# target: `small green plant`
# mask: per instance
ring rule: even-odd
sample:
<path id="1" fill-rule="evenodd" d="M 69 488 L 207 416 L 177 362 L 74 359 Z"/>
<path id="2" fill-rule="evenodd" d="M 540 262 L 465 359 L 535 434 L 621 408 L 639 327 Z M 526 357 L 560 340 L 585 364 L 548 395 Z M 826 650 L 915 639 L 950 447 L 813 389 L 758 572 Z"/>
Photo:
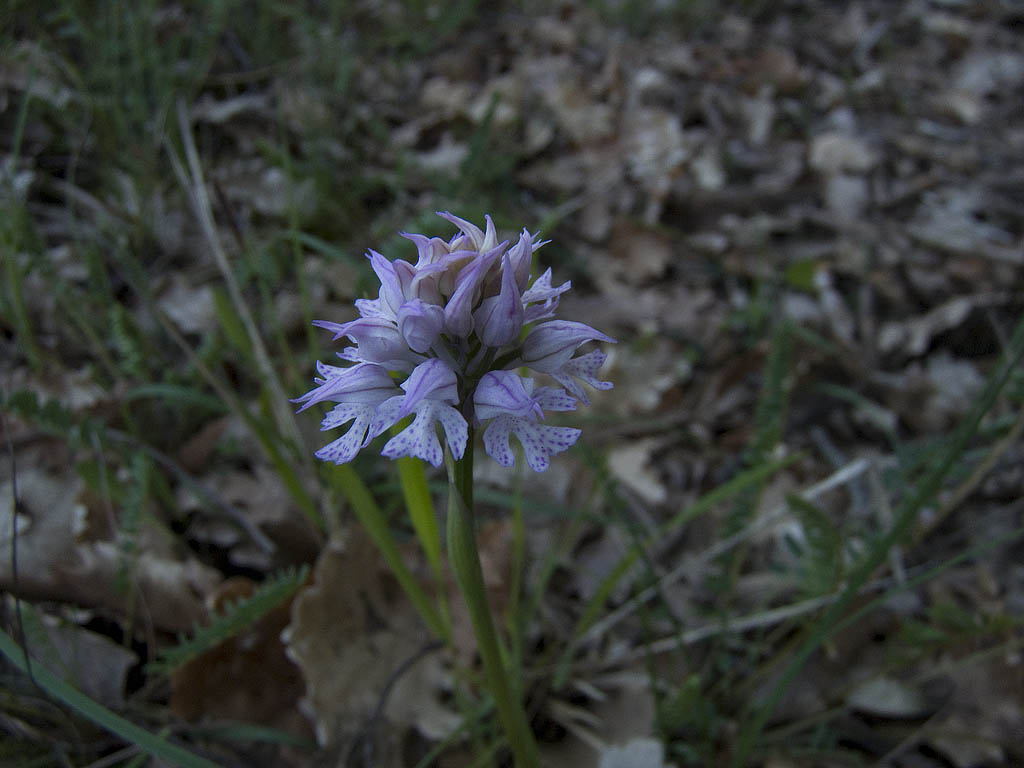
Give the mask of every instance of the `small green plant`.
<path id="1" fill-rule="evenodd" d="M 209 624 L 197 628 L 190 637 L 180 637 L 178 644 L 163 650 L 148 666 L 150 672 L 158 674 L 168 673 L 244 631 L 294 594 L 306 582 L 309 571 L 307 566 L 285 570 L 271 576 L 257 587 L 252 595 L 227 604 L 222 613 L 213 618 Z"/>

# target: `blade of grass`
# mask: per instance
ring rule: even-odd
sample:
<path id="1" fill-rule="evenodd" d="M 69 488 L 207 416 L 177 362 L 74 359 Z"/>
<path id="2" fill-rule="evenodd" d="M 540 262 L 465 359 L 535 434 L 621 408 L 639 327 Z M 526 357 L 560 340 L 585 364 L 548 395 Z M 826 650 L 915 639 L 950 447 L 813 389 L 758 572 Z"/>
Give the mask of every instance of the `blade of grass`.
<path id="1" fill-rule="evenodd" d="M 227 405 L 214 397 L 191 387 L 168 384 L 155 383 L 136 387 L 126 392 L 121 396 L 127 401 L 152 398 L 163 401 L 174 400 L 190 406 L 197 407 L 215 413 L 222 413 L 228 410 Z"/>
<path id="2" fill-rule="evenodd" d="M 188 174 L 168 140 L 167 152 L 178 181 L 190 199 L 194 213 L 227 288 L 232 302 L 252 346 L 255 362 L 263 384 L 271 394 L 270 410 L 280 434 L 289 437 L 296 446 L 304 446 L 304 440 L 288 407 L 288 401 L 271 361 L 265 345 L 232 270 L 216 230 L 209 198 L 184 101 L 179 99 L 177 106 L 179 130 L 189 168 Z M 309 462 L 305 451 L 300 451 L 300 461 Z"/>
<path id="3" fill-rule="evenodd" d="M 5 210 L 7 220 L 0 232 L 4 235 L 2 242 L 7 253 L 3 261 L 12 319 L 19 341 L 19 345 L 28 359 L 30 365 L 36 373 L 41 373 L 43 367 L 41 350 L 35 338 L 25 303 L 21 282 L 22 273 L 14 257 L 21 247 L 19 230 L 28 216 L 23 206 L 17 212 Z M 14 176 L 17 166 L 35 78 L 34 64 L 28 72 L 26 85 L 16 118 L 9 163 L 10 173 L 7 194 L 10 206 L 18 205 L 14 189 Z"/>
<path id="4" fill-rule="evenodd" d="M 192 732 L 210 740 L 215 740 L 248 743 L 262 743 L 287 745 L 310 751 L 317 749 L 315 741 L 275 728 L 249 723 L 218 723 L 209 725 L 201 725 Z"/>
<path id="5" fill-rule="evenodd" d="M 572 651 L 587 639 L 607 631 L 611 625 L 602 623 L 600 630 L 591 631 L 607 600 L 621 579 L 639 559 L 642 546 L 648 546 L 672 531 L 690 522 L 711 509 L 736 495 L 764 482 L 768 478 L 800 458 L 798 453 L 779 460 L 762 464 L 744 472 L 706 494 L 664 524 L 641 545 L 634 544 L 611 570 L 584 608 L 573 632 L 573 638 L 563 656 L 561 665 L 567 665 L 571 658 Z"/>
<path id="6" fill-rule="evenodd" d="M 438 637 L 450 642 L 451 631 L 434 608 L 430 600 L 409 569 L 392 535 L 385 516 L 366 486 L 349 464 L 339 466 L 330 473 L 331 481 L 349 501 L 356 516 L 372 539 L 405 593 L 418 611 L 429 629 Z"/>
<path id="7" fill-rule="evenodd" d="M 135 745 L 153 757 L 184 768 L 219 768 L 218 764 L 168 741 L 112 712 L 37 663 L 32 665 L 32 680 L 48 694 L 104 729 Z M 0 629 L 0 651 L 19 671 L 26 672 L 26 664 L 24 652 L 7 633 Z"/>
<path id="8" fill-rule="evenodd" d="M 737 767 L 745 765 L 768 719 L 812 654 L 841 626 L 843 615 L 876 568 L 884 562 L 891 548 L 905 538 L 922 508 L 933 500 L 945 479 L 977 431 L 982 419 L 995 402 L 1014 369 L 1024 357 L 1024 316 L 1018 322 L 1001 363 L 989 378 L 984 389 L 954 433 L 945 449 L 912 494 L 907 496 L 896 510 L 892 527 L 870 547 L 866 555 L 851 572 L 845 589 L 839 598 L 818 620 L 764 701 L 756 705 L 740 720 L 741 728 L 730 764 Z"/>
<path id="9" fill-rule="evenodd" d="M 210 369 L 196 353 L 164 313 L 155 310 L 155 317 L 168 334 L 184 353 L 206 383 L 226 405 L 232 414 L 248 427 L 251 433 L 258 441 L 266 456 L 280 476 L 293 498 L 316 529 L 321 531 L 322 523 L 317 506 L 293 464 L 281 452 L 280 435 L 269 425 L 256 418 L 244 404 L 225 385 Z"/>
<path id="10" fill-rule="evenodd" d="M 754 522 L 741 531 L 716 543 L 705 551 L 685 561 L 664 576 L 661 583 L 662 588 L 677 582 L 693 569 L 698 568 L 725 552 L 747 540 L 755 533 L 766 528 L 785 513 L 789 508 L 783 504 L 762 515 Z M 800 494 L 804 499 L 812 500 L 860 475 L 870 466 L 866 459 L 857 459 L 844 466 L 824 480 L 812 486 Z M 657 589 L 651 587 L 642 591 L 622 606 L 611 612 L 589 631 L 590 636 L 597 636 L 602 633 L 658 594 Z M 799 456 L 794 454 L 793 460 Z"/>
<path id="11" fill-rule="evenodd" d="M 396 460 L 404 500 L 419 541 L 439 581 L 442 574 L 442 553 L 440 535 L 433 503 L 427 483 L 424 465 L 422 460 L 406 456 Z"/>

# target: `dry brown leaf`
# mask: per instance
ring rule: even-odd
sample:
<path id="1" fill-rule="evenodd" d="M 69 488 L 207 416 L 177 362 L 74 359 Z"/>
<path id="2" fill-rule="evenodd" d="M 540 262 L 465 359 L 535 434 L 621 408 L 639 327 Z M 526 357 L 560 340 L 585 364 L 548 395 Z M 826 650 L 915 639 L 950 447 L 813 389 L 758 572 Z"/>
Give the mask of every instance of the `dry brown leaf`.
<path id="1" fill-rule="evenodd" d="M 345 753 L 359 739 L 369 739 L 375 750 L 375 766 L 398 766 L 398 748 L 407 729 L 413 726 L 433 738 L 446 720 L 438 714 L 444 694 L 437 689 L 447 683 L 422 670 L 403 684 L 402 701 L 392 704 L 396 695 L 393 691 L 384 708 L 378 712 L 382 699 L 401 666 L 422 651 L 430 639 L 417 614 L 385 573 L 374 547 L 363 534 L 355 533 L 349 538 L 334 537 L 323 550 L 314 570 L 313 584 L 299 593 L 292 608 L 292 621 L 285 635 L 288 656 L 299 666 L 306 681 L 306 694 L 301 705 L 314 724 L 317 740 L 323 745 L 333 745 Z M 423 686 L 416 688 L 415 680 L 422 680 Z"/>
<path id="2" fill-rule="evenodd" d="M 310 724 L 298 713 L 297 704 L 305 688 L 299 669 L 287 658 L 281 636 L 290 619 L 291 600 L 277 607 L 241 633 L 188 662 L 171 675 L 172 690 L 170 707 L 178 716 L 188 720 L 208 718 L 266 725 L 307 739 L 312 737 Z M 211 597 L 211 613 L 220 614 L 231 603 L 252 596 L 255 584 L 242 576 L 226 580 Z"/>
<path id="3" fill-rule="evenodd" d="M 33 656 L 52 671 L 93 699 L 111 708 L 121 709 L 125 701 L 125 684 L 128 671 L 139 662 L 135 653 L 107 637 L 85 629 L 57 616 L 36 614 L 46 634 L 45 639 L 34 639 L 28 643 Z"/>
<path id="4" fill-rule="evenodd" d="M 128 595 L 118 587 L 124 561 L 123 551 L 117 541 L 95 537 L 95 533 L 110 528 L 101 524 L 90 524 L 89 517 L 94 514 L 81 500 L 83 485 L 76 475 L 53 476 L 32 468 L 18 471 L 18 487 L 23 507 L 18 524 L 18 588 L 23 596 L 33 599 L 60 600 L 119 613 L 127 609 Z M 135 609 L 159 628 L 175 632 L 187 630 L 203 616 L 202 596 L 209 593 L 220 580 L 218 573 L 193 559 L 181 559 L 174 552 L 173 539 L 148 524 L 138 535 L 137 546 L 139 552 L 132 575 L 135 593 L 139 603 Z M 11 487 L 8 481 L 0 490 L 0 540 L 8 541 L 11 531 Z M 10 547 L 2 547 L 0 551 L 0 589 L 12 591 Z"/>

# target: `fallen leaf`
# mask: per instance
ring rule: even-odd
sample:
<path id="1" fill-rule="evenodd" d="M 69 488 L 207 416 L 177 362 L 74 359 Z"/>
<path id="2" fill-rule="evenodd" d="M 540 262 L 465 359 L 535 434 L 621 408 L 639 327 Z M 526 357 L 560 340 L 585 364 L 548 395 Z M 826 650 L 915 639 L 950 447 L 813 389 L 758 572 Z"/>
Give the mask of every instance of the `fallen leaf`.
<path id="1" fill-rule="evenodd" d="M 298 665 L 307 684 L 302 706 L 313 723 L 318 743 L 340 748 L 344 755 L 359 740 L 371 742 L 375 751 L 375 766 L 396 766 L 400 744 L 408 727 L 415 727 L 434 738 L 445 719 L 437 713 L 447 695 L 446 680 L 420 672 L 421 688 L 406 680 L 402 701 L 392 708 L 383 699 L 401 667 L 422 652 L 430 639 L 417 614 L 385 573 L 374 546 L 358 531 L 347 538 L 333 537 L 322 552 L 314 570 L 313 584 L 299 593 L 292 608 L 292 621 L 284 636 L 288 657 Z M 416 722 L 420 712 L 424 722 Z"/>
<path id="2" fill-rule="evenodd" d="M 93 537 L 94 533 L 109 528 L 103 525 L 89 525 L 89 516 L 94 514 L 81 499 L 84 486 L 75 474 L 56 477 L 33 468 L 18 471 L 18 486 L 25 518 L 19 516 L 18 577 L 17 587 L 21 595 L 30 599 L 59 600 L 121 613 L 127 609 L 128 593 L 120 586 L 125 554 L 120 544 L 113 539 Z M 138 603 L 134 610 L 149 619 L 158 628 L 175 632 L 186 631 L 204 615 L 202 600 L 220 580 L 219 573 L 191 558 L 178 559 L 171 538 L 145 526 L 137 535 L 138 557 L 134 560 L 133 587 Z M 0 491 L 0 540 L 9 540 L 11 532 L 11 483 L 7 481 Z M 9 547 L 0 549 L 0 589 L 13 590 Z"/>
<path id="3" fill-rule="evenodd" d="M 171 710 L 186 720 L 209 718 L 259 724 L 276 728 L 301 738 L 311 739 L 311 725 L 297 712 L 297 704 L 305 688 L 299 669 L 287 657 L 281 636 L 290 619 L 291 604 L 291 599 L 278 606 L 242 632 L 186 663 L 171 675 Z M 210 613 L 221 615 L 231 603 L 252 595 L 255 584 L 245 577 L 235 577 L 225 581 L 210 597 Z"/>

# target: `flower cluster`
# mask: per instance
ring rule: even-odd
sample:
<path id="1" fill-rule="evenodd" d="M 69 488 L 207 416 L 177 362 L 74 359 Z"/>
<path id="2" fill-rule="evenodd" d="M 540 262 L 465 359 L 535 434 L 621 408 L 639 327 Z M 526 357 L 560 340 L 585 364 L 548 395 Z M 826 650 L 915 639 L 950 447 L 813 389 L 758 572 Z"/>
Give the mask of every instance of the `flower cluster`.
<path id="1" fill-rule="evenodd" d="M 582 344 L 596 340 L 614 343 L 614 339 L 582 323 L 553 319 L 561 295 L 571 288 L 569 282 L 553 288 L 550 268 L 530 283 L 533 253 L 544 244 L 524 229 L 516 244 L 498 242 L 491 217 L 486 217 L 486 231 L 449 213 L 438 213 L 460 229 L 450 241 L 403 233 L 418 249 L 418 262 L 390 261 L 372 249 L 367 256 L 381 284 L 378 299 L 356 300 L 359 318 L 346 323 L 319 321 L 315 323 L 354 343 L 337 354 L 348 366 L 317 364 L 317 386 L 296 400 L 304 409 L 324 401 L 337 403 L 321 422 L 324 431 L 353 422 L 344 435 L 317 451 L 316 457 L 339 464 L 348 462 L 374 439 L 410 415 L 414 420 L 385 444 L 381 454 L 393 459 L 410 454 L 439 466 L 444 456 L 435 425 L 440 424 L 454 458 L 463 457 L 471 423 L 488 423 L 484 436 L 485 451 L 503 467 L 514 464 L 509 435 L 518 437 L 530 468 L 544 472 L 551 456 L 570 447 L 581 433 L 578 429 L 545 425 L 544 411 L 575 411 L 578 402 L 590 403 L 580 382 L 604 391 L 613 385 L 595 378 L 606 356 L 599 350 L 575 356 Z M 549 376 L 565 388 L 542 387 L 515 371 L 523 367 Z"/>

